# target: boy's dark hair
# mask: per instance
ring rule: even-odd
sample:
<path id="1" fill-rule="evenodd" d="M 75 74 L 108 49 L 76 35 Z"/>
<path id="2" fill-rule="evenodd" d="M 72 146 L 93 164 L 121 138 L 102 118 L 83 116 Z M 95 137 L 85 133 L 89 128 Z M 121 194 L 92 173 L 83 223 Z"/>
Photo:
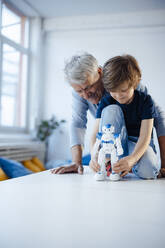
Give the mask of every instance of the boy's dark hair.
<path id="1" fill-rule="evenodd" d="M 139 83 L 141 79 L 141 71 L 139 67 L 138 63 L 134 57 L 130 55 L 124 55 L 122 56 L 117 56 L 110 59 L 104 64 L 103 69 L 103 75 L 102 79 L 103 81 L 104 87 L 106 90 L 107 91 L 112 91 L 119 87 L 121 84 L 127 81 L 129 83 L 129 87 L 133 86 L 135 89 Z"/>

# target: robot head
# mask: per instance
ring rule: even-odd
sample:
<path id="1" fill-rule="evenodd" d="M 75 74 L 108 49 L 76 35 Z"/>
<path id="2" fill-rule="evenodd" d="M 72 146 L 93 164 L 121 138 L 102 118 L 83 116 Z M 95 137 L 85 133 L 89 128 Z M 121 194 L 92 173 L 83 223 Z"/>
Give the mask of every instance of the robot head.
<path id="1" fill-rule="evenodd" d="M 106 134 L 109 133 L 107 134 L 111 133 L 114 133 L 114 126 L 111 125 L 111 124 L 107 124 L 102 127 L 102 132 Z"/>

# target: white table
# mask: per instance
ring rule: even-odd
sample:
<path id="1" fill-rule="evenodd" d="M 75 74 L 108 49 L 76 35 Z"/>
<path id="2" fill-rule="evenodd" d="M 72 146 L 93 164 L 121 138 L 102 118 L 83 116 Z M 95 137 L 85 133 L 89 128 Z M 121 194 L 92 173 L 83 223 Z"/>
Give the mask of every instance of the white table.
<path id="1" fill-rule="evenodd" d="M 128 177 L 124 180 L 119 182 L 96 182 L 92 174 L 87 166 L 83 176 L 75 174 L 54 175 L 47 171 L 32 175 L 0 182 L 0 248 L 7 248 L 66 248 L 92 247 L 96 248 L 107 247 L 115 248 L 122 247 L 141 248 L 146 247 L 165 248 L 165 180 L 138 180 L 132 177 Z"/>

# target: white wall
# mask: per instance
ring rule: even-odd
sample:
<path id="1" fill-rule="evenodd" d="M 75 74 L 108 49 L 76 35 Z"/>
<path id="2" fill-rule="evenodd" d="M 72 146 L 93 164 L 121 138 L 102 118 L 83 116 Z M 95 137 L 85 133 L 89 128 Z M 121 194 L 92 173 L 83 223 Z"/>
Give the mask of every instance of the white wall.
<path id="1" fill-rule="evenodd" d="M 165 49 L 165 11 L 148 12 L 117 15 L 86 17 L 51 19 L 45 21 L 45 57 L 44 68 L 45 76 L 44 81 L 45 85 L 44 112 L 44 118 L 48 118 L 54 113 L 59 119 L 64 118 L 69 121 L 71 114 L 71 98 L 70 89 L 64 79 L 63 69 L 65 60 L 73 55 L 78 51 L 86 51 L 93 54 L 98 60 L 101 66 L 110 57 L 125 53 L 131 54 L 137 58 L 142 69 L 143 79 L 143 83 L 148 86 L 150 92 L 156 101 L 163 107 L 165 106 L 164 87 L 165 82 L 164 75 L 165 65 L 164 67 Z M 58 132 L 51 138 L 51 145 L 49 151 L 49 159 L 62 159 L 70 157 L 69 141 L 68 134 L 68 121 L 62 134 Z M 92 123 L 87 135 L 86 144 L 89 142 L 89 135 Z M 89 147 L 86 146 L 85 153 Z"/>

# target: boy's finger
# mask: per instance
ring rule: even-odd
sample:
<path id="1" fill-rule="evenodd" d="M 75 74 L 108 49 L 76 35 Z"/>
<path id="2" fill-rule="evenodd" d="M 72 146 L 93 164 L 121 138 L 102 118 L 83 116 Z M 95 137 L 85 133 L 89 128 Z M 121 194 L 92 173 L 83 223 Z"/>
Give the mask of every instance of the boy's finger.
<path id="1" fill-rule="evenodd" d="M 165 168 L 161 168 L 160 172 L 161 172 L 162 177 L 165 177 Z"/>
<path id="2" fill-rule="evenodd" d="M 113 168 L 113 171 L 116 173 L 118 173 L 122 171 L 118 168 Z"/>
<path id="3" fill-rule="evenodd" d="M 100 166 L 97 161 L 93 161 L 93 168 L 98 171 L 100 168 Z"/>
<path id="4" fill-rule="evenodd" d="M 115 162 L 113 166 L 116 167 L 120 165 L 119 161 L 118 163 L 117 161 L 116 164 Z"/>
<path id="5" fill-rule="evenodd" d="M 129 173 L 126 171 L 124 172 L 119 176 L 123 177 Z"/>
<path id="6" fill-rule="evenodd" d="M 113 170 L 120 170 L 121 166 L 119 163 L 118 165 L 114 165 L 113 168 Z"/>
<path id="7" fill-rule="evenodd" d="M 100 168 L 97 164 L 94 164 L 93 169 L 95 172 L 98 172 Z"/>

